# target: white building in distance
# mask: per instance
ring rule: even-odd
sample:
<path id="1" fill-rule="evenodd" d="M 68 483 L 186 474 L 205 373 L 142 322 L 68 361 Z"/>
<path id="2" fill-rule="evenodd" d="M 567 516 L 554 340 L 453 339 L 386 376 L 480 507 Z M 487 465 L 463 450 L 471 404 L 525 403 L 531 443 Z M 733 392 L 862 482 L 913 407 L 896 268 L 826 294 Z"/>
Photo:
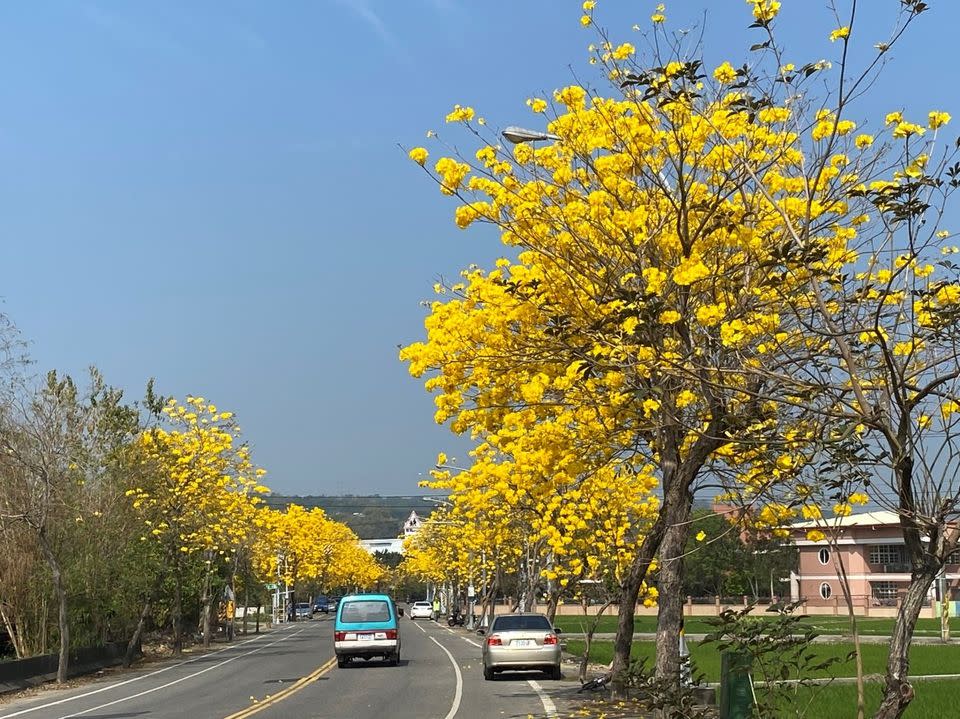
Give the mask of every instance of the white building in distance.
<path id="1" fill-rule="evenodd" d="M 403 554 L 403 544 L 405 539 L 415 534 L 421 528 L 422 520 L 415 511 L 411 511 L 403 526 L 403 532 L 401 536 L 395 538 L 373 539 L 360 540 L 361 546 L 372 554 L 379 552 L 389 552 Z"/>

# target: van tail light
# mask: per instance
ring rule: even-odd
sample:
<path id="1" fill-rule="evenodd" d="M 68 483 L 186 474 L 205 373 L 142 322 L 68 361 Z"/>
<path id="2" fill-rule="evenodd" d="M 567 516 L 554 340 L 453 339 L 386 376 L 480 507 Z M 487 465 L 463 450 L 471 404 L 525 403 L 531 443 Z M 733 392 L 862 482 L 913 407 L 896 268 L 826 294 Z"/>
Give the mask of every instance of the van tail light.
<path id="1" fill-rule="evenodd" d="M 334 632 L 334 637 L 335 641 L 345 641 L 345 637 L 346 633 L 341 631 L 336 631 L 338 632 Z"/>
<path id="2" fill-rule="evenodd" d="M 386 639 L 391 640 L 396 640 L 397 638 L 397 630 L 396 630 L 388 629 L 390 630 L 386 630 L 385 635 L 386 633 Z"/>
<path id="3" fill-rule="evenodd" d="M 490 635 L 486 640 L 487 646 L 502 646 L 502 641 L 499 635 Z"/>
<path id="4" fill-rule="evenodd" d="M 548 634 L 544 637 L 543 644 L 546 645 L 556 645 L 558 642 L 558 637 L 554 634 Z"/>

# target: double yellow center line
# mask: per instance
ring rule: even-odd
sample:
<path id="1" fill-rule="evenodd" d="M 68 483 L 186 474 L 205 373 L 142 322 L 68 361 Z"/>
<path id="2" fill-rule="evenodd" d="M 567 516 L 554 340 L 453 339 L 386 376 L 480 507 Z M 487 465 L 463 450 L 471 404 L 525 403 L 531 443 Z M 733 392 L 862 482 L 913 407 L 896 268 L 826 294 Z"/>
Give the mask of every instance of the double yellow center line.
<path id="1" fill-rule="evenodd" d="M 272 695 L 259 702 L 228 716 L 224 719 L 245 719 L 282 701 L 303 689 L 310 683 L 329 671 L 337 664 L 335 656 L 320 666 L 308 675 L 303 677 L 288 687 Z"/>

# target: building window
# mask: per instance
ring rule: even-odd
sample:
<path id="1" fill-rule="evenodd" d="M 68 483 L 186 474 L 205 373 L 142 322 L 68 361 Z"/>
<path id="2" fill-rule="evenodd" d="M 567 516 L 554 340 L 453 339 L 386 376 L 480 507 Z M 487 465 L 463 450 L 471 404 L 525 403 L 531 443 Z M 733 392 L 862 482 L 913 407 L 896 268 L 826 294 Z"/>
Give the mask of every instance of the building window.
<path id="1" fill-rule="evenodd" d="M 824 600 L 829 599 L 832 595 L 832 591 L 831 587 L 829 583 L 823 582 L 825 583 L 821 583 L 819 590 L 820 591 L 820 595 Z"/>
<path id="2" fill-rule="evenodd" d="M 898 590 L 897 586 L 894 582 L 886 581 L 881 581 L 877 582 L 871 582 L 873 596 L 878 599 L 885 600 L 896 599 Z"/>
<path id="3" fill-rule="evenodd" d="M 901 564 L 905 563 L 905 545 L 875 545 L 870 547 L 869 554 L 869 563 L 876 565 L 886 565 Z"/>
<path id="4" fill-rule="evenodd" d="M 960 548 L 951 552 L 947 557 L 946 564 L 960 564 Z"/>
<path id="5" fill-rule="evenodd" d="M 830 560 L 830 554 L 829 550 L 825 548 L 821 548 L 818 553 L 819 562 L 823 565 L 827 565 Z"/>

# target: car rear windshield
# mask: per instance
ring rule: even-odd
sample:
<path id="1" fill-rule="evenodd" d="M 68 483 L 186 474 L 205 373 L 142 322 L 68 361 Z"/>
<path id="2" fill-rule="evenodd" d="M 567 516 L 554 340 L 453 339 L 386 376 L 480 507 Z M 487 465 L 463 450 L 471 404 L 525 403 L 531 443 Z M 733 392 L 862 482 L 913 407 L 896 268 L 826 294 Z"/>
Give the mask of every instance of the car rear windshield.
<path id="1" fill-rule="evenodd" d="M 299 603 L 298 602 L 297 607 L 303 609 L 307 609 L 310 607 L 309 603 Z"/>
<path id="2" fill-rule="evenodd" d="M 492 631 L 516 631 L 535 630 L 552 631 L 552 627 L 546 617 L 538 616 L 527 616 L 520 615 L 516 616 L 502 616 L 497 618 L 493 624 Z"/>
<path id="3" fill-rule="evenodd" d="M 431 606 L 429 602 L 417 602 L 416 601 L 415 606 L 424 607 L 429 607 Z"/>
<path id="4" fill-rule="evenodd" d="M 347 623 L 372 622 L 385 622 L 391 619 L 390 610 L 387 601 L 377 600 L 365 600 L 361 601 L 352 601 L 343 605 L 340 615 L 340 621 Z"/>

